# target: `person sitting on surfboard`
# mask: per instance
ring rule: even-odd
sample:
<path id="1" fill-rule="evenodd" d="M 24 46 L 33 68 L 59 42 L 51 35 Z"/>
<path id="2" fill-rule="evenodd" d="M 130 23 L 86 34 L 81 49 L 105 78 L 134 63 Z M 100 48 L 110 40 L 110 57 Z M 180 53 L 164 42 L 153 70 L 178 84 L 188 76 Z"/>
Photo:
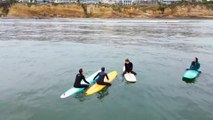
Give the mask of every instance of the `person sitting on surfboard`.
<path id="1" fill-rule="evenodd" d="M 125 71 L 124 69 L 123 75 L 124 77 L 124 74 L 128 72 L 129 73 L 131 73 L 135 75 L 137 74 L 133 71 L 133 63 L 128 60 L 130 59 L 126 59 L 125 62 L 124 67 L 125 65 Z"/>
<path id="2" fill-rule="evenodd" d="M 79 72 L 76 76 L 75 82 L 74 85 L 75 88 L 88 88 L 89 86 L 90 85 L 82 84 L 81 83 L 82 79 L 85 83 L 90 84 L 90 83 L 86 81 L 85 76 L 83 74 L 83 69 L 82 68 L 78 70 L 80 71 Z"/>
<path id="3" fill-rule="evenodd" d="M 192 61 L 190 68 L 190 70 L 194 70 L 198 71 L 200 67 L 200 63 L 198 62 L 198 58 L 196 57 L 195 56 L 194 61 Z"/>
<path id="4" fill-rule="evenodd" d="M 106 77 L 108 81 L 109 79 L 109 78 L 107 74 L 105 73 L 105 69 L 103 66 L 101 69 L 101 73 L 100 71 L 94 78 L 94 80 L 96 80 L 96 83 L 100 85 L 104 85 L 111 86 L 111 83 L 105 82 L 104 81 L 105 76 Z M 95 79 L 99 76 L 99 78 L 97 80 Z"/>

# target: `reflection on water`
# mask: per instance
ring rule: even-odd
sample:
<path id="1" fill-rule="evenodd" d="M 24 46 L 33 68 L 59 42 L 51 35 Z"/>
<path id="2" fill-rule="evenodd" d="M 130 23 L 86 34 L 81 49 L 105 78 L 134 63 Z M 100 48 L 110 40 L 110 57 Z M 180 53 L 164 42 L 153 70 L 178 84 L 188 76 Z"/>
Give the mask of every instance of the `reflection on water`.
<path id="1" fill-rule="evenodd" d="M 104 87 L 103 90 L 100 91 L 96 93 L 97 97 L 97 98 L 101 100 L 109 94 L 108 89 L 110 87 Z M 74 95 L 74 98 L 78 99 L 80 102 L 84 102 L 86 99 L 87 101 L 86 97 L 89 97 L 85 95 L 85 91 L 81 91 L 83 92 L 80 92 Z"/>
<path id="2" fill-rule="evenodd" d="M 77 93 L 73 96 L 81 102 L 84 102 L 86 100 L 85 91 L 84 91 Z"/>
<path id="3" fill-rule="evenodd" d="M 105 87 L 104 89 L 99 92 L 96 93 L 97 97 L 97 98 L 101 100 L 109 94 L 108 89 L 110 87 Z M 85 98 L 87 97 L 89 97 L 85 95 L 85 91 L 81 91 L 83 92 L 80 92 L 74 95 L 74 99 L 75 98 L 81 102 L 84 102 L 85 100 L 89 100 Z M 72 96 L 68 97 L 71 99 Z"/>
<path id="4" fill-rule="evenodd" d="M 192 79 L 182 78 L 183 81 L 187 83 L 195 83 L 196 81 L 196 79 Z"/>
<path id="5" fill-rule="evenodd" d="M 137 82 L 130 82 L 126 81 L 126 84 L 135 84 Z"/>
<path id="6" fill-rule="evenodd" d="M 110 88 L 108 87 L 104 87 L 102 91 L 101 89 L 101 91 L 97 93 L 97 98 L 101 100 L 108 95 L 109 95 L 108 89 Z"/>

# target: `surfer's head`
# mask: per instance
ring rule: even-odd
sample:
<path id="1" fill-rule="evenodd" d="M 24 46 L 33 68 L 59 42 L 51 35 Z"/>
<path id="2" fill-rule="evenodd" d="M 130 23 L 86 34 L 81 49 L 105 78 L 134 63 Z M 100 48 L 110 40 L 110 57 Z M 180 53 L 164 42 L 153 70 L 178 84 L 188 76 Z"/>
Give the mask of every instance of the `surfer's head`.
<path id="1" fill-rule="evenodd" d="M 105 67 L 102 67 L 101 70 L 103 73 L 105 71 Z"/>
<path id="2" fill-rule="evenodd" d="M 198 58 L 196 56 L 194 59 L 194 62 L 198 62 Z"/>
<path id="3" fill-rule="evenodd" d="M 125 63 L 129 64 L 128 63 L 130 62 L 128 58 L 126 60 L 125 58 Z"/>
<path id="4" fill-rule="evenodd" d="M 80 75 L 81 74 L 83 74 L 83 69 L 81 67 L 79 70 Z"/>

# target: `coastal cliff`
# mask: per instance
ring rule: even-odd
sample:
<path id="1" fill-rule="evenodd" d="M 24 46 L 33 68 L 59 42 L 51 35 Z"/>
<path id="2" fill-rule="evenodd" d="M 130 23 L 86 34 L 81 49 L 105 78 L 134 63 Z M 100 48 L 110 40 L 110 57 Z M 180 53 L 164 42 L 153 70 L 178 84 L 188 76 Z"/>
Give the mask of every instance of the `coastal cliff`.
<path id="1" fill-rule="evenodd" d="M 59 5 L 53 6 L 55 5 L 49 4 L 42 5 L 38 4 L 34 4 L 29 6 L 30 5 L 24 4 L 13 4 L 9 9 L 9 11 L 7 15 L 7 17 L 13 17 L 30 18 L 36 18 L 59 17 L 63 17 L 61 18 L 68 17 L 84 17 L 84 11 L 81 6 L 73 4 Z"/>
<path id="2" fill-rule="evenodd" d="M 12 4 L 6 9 L 7 13 L 4 12 L 6 8 L 0 7 L 0 14 L 1 16 L 5 16 L 11 18 L 15 17 L 22 18 L 58 18 L 65 18 L 76 17 L 81 18 L 85 17 L 94 18 L 213 18 L 213 10 L 211 4 L 208 6 L 204 4 L 191 4 L 193 3 L 170 5 L 135 5 L 129 6 L 115 5 L 93 4 L 74 4 L 76 3 L 68 4 L 39 4 L 19 3 L 14 3 L 16 4 Z"/>
<path id="3" fill-rule="evenodd" d="M 0 16 L 4 14 L 3 9 L 1 6 L 0 11 Z"/>

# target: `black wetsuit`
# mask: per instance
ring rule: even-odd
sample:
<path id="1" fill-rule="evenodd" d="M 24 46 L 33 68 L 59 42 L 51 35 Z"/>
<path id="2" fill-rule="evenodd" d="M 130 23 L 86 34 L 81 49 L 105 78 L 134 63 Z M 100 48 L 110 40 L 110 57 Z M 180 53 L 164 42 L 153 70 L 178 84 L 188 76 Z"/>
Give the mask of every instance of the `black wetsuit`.
<path id="1" fill-rule="evenodd" d="M 77 74 L 76 77 L 74 85 L 75 88 L 85 88 L 89 87 L 89 85 L 83 84 L 81 84 L 81 80 L 85 80 L 83 81 L 89 84 L 89 82 L 87 82 L 83 74 Z"/>
<path id="2" fill-rule="evenodd" d="M 192 61 L 190 68 L 190 70 L 199 70 L 200 66 L 200 63 L 198 62 Z"/>
<path id="3" fill-rule="evenodd" d="M 111 83 L 105 82 L 104 81 L 105 76 L 109 81 L 109 79 L 106 73 L 104 72 L 100 72 L 94 77 L 94 81 L 99 75 L 99 77 L 96 81 L 96 83 L 100 85 L 104 85 L 111 86 Z"/>
<path id="4" fill-rule="evenodd" d="M 124 70 L 123 75 L 127 72 L 130 72 L 135 75 L 137 74 L 133 71 L 132 72 L 133 66 L 133 65 L 130 61 L 127 65 L 127 63 L 125 63 L 125 72 Z"/>

